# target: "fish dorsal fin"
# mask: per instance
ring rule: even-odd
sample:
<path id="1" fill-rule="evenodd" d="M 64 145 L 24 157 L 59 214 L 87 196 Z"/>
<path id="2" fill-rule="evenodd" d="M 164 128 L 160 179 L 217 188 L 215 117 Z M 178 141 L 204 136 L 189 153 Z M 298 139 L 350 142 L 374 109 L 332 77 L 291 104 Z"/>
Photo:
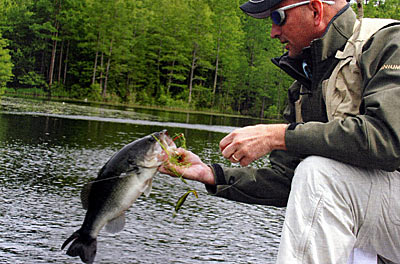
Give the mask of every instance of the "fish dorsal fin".
<path id="1" fill-rule="evenodd" d="M 152 188 L 152 182 L 153 178 L 149 178 L 151 179 L 148 179 L 145 183 L 144 187 L 143 192 L 146 197 L 148 197 L 151 192 Z"/>
<path id="2" fill-rule="evenodd" d="M 124 228 L 125 222 L 125 215 L 124 211 L 121 215 L 111 220 L 106 224 L 105 229 L 107 232 L 111 233 L 115 233 L 119 232 Z"/>
<path id="3" fill-rule="evenodd" d="M 94 183 L 90 182 L 86 184 L 82 187 L 80 198 L 81 196 L 81 202 L 84 209 L 86 210 L 88 209 L 89 201 L 89 197 L 92 186 L 92 184 Z"/>

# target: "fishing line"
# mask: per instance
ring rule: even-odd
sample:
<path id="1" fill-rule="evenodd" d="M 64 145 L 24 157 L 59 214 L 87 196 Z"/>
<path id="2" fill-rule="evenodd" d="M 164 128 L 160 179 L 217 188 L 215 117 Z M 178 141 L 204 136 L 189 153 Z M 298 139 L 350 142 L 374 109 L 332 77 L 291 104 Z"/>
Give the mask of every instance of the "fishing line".
<path id="1" fill-rule="evenodd" d="M 125 175 L 120 174 L 120 175 L 112 177 L 102 179 L 98 179 L 92 180 L 88 183 L 94 183 L 104 181 L 115 179 L 122 178 L 129 176 L 129 172 L 133 172 L 135 170 L 130 170 L 126 172 L 125 171 Z M 147 167 L 147 166 L 136 165 L 137 168 L 152 169 L 160 167 L 158 166 L 151 166 Z"/>

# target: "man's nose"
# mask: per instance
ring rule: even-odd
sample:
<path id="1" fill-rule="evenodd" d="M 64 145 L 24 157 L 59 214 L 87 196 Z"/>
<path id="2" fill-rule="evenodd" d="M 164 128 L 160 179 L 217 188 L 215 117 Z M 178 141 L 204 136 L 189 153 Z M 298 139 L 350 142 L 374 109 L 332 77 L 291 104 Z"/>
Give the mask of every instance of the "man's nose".
<path id="1" fill-rule="evenodd" d="M 270 37 L 272 38 L 276 38 L 280 36 L 281 34 L 281 26 L 275 25 L 273 22 L 272 25 L 272 29 L 271 27 Z"/>

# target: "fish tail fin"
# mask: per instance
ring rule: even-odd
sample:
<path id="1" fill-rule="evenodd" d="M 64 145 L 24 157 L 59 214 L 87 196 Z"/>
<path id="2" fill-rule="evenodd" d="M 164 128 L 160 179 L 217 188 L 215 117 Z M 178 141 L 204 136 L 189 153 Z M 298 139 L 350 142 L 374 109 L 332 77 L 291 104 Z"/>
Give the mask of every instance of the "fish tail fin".
<path id="1" fill-rule="evenodd" d="M 79 230 L 75 232 L 63 243 L 61 249 L 64 249 L 68 244 L 72 242 L 70 246 L 67 251 L 67 255 L 72 256 L 72 257 L 79 256 L 84 263 L 93 263 L 96 254 L 97 248 L 97 242 L 96 238 L 93 238 L 87 235 L 83 234 Z"/>

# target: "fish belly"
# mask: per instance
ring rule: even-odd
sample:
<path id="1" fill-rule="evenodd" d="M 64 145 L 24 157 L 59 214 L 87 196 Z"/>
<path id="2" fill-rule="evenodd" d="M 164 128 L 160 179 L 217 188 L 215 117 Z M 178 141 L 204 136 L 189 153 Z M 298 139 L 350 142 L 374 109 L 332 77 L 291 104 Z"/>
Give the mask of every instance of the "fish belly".
<path id="1" fill-rule="evenodd" d="M 136 200 L 141 194 L 150 190 L 152 186 L 152 181 L 153 177 L 157 171 L 157 169 L 144 169 L 138 174 L 132 175 L 128 177 L 129 181 L 124 189 L 124 192 L 121 196 L 121 205 L 123 210 L 127 210 Z"/>
<path id="2" fill-rule="evenodd" d="M 114 220 L 120 217 L 124 218 L 124 212 L 130 208 L 131 206 L 143 192 L 151 190 L 152 179 L 158 169 L 144 169 L 137 173 L 133 173 L 122 178 L 120 182 L 115 185 L 113 191 L 101 210 L 93 223 L 93 235 L 97 236 L 100 231 L 105 225 Z"/>

